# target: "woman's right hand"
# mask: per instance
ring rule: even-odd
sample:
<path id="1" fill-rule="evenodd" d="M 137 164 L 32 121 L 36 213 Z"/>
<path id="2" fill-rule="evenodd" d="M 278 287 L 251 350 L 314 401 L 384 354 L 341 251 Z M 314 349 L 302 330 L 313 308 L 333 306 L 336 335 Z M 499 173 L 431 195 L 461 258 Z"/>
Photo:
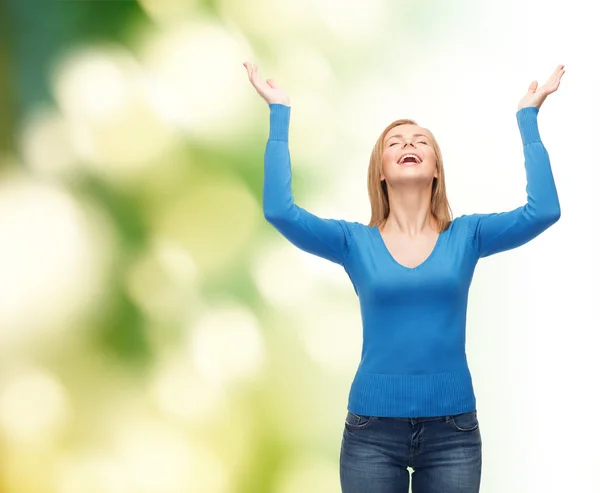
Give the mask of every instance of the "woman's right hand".
<path id="1" fill-rule="evenodd" d="M 290 100 L 286 93 L 277 85 L 273 79 L 268 79 L 265 81 L 257 74 L 257 66 L 248 62 L 244 62 L 244 66 L 246 67 L 250 81 L 260 96 L 269 104 L 282 104 L 290 107 Z"/>

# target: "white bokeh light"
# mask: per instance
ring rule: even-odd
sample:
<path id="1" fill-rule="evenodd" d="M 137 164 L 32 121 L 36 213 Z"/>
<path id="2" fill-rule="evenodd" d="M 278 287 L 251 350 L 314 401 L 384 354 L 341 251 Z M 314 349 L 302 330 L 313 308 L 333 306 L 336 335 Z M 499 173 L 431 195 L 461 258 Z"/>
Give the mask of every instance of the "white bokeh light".
<path id="1" fill-rule="evenodd" d="M 258 321 L 252 312 L 244 306 L 223 303 L 211 309 L 193 324 L 191 335 L 191 349 L 195 367 L 204 378 L 213 383 L 224 385 L 238 380 L 251 381 L 262 368 L 265 361 L 265 352 L 264 343 Z"/>
<path id="2" fill-rule="evenodd" d="M 259 2 L 248 2 L 244 0 L 221 0 L 216 7 L 221 18 L 230 26 L 240 26 L 244 33 L 248 33 L 253 39 L 262 39 L 265 35 L 270 40 L 278 39 L 277 43 L 293 39 L 301 39 L 303 43 L 318 43 L 318 37 L 312 39 L 304 34 L 315 28 L 315 14 L 308 2 L 300 2 L 293 0 L 263 0 Z"/>
<path id="3" fill-rule="evenodd" d="M 164 423 L 141 417 L 121 423 L 116 428 L 116 434 L 114 440 L 114 449 L 118 463 L 123 467 L 124 474 L 135 493 L 147 493 L 192 492 L 202 478 L 198 476 L 196 450 L 190 440 L 180 431 Z"/>
<path id="4" fill-rule="evenodd" d="M 178 353 L 165 359 L 158 367 L 150 389 L 151 393 L 161 410 L 167 415 L 179 420 L 188 421 L 196 421 L 204 423 L 219 411 L 219 406 L 224 396 L 223 387 L 209 383 L 201 378 L 194 370 L 193 364 L 188 355 Z"/>
<path id="5" fill-rule="evenodd" d="M 338 302 L 325 296 L 314 295 L 310 310 L 297 313 L 302 328 L 298 335 L 303 342 L 309 356 L 326 370 L 335 375 L 348 375 L 355 370 L 360 359 L 360 352 L 362 341 L 362 330 L 358 302 L 354 305 Z"/>
<path id="6" fill-rule="evenodd" d="M 0 386 L 0 427 L 4 436 L 12 441 L 26 443 L 49 439 L 65 425 L 69 412 L 69 399 L 65 389 L 55 376 L 40 368 L 28 368 L 8 378 L 6 382 Z"/>
<path id="7" fill-rule="evenodd" d="M 131 483 L 126 478 L 123 466 L 114 458 L 107 453 L 80 451 L 59 458 L 56 474 L 55 484 L 57 493 L 80 493 L 84 491 L 88 493 L 132 493 L 136 491 Z"/>
<path id="8" fill-rule="evenodd" d="M 303 493 L 311 491 L 328 492 L 335 492 L 339 491 L 339 465 L 334 461 L 319 460 L 318 456 L 305 457 L 299 456 L 292 456 L 292 459 L 287 462 L 277 474 L 274 487 L 272 491 L 275 493 Z"/>
<path id="9" fill-rule="evenodd" d="M 71 144 L 78 157 L 96 172 L 114 179 L 124 180 L 153 166 L 175 145 L 174 130 L 157 112 L 151 98 L 153 93 L 149 89 L 148 77 L 130 53 L 123 49 L 112 46 L 97 46 L 70 53 L 56 68 L 53 80 L 54 91 L 60 108 L 64 114 L 69 131 Z"/>
<path id="10" fill-rule="evenodd" d="M 314 14 L 318 15 L 337 38 L 347 46 L 352 44 L 363 45 L 372 42 L 373 38 L 380 33 L 385 24 L 387 3 L 383 0 L 378 0 L 370 2 L 357 2 L 350 5 L 343 0 L 316 0 L 311 3 Z"/>
<path id="11" fill-rule="evenodd" d="M 154 80 L 154 94 L 161 97 L 156 107 L 164 111 L 163 116 L 166 120 L 176 123 L 182 128 L 204 139 L 228 139 L 236 129 L 242 129 L 247 122 L 243 117 L 245 104 L 247 100 L 247 87 L 240 84 L 240 78 L 244 76 L 243 62 L 252 51 L 246 40 L 239 34 L 215 24 L 193 17 L 188 22 L 180 24 L 156 37 L 149 38 L 142 54 L 148 72 Z"/>
<path id="12" fill-rule="evenodd" d="M 276 240 L 262 245 L 252 262 L 253 277 L 260 292 L 269 302 L 283 308 L 292 308 L 302 304 L 302 300 L 309 301 L 312 297 L 311 291 L 316 287 L 317 277 L 312 275 L 304 266 L 301 257 L 308 254 L 302 252 L 282 238 L 276 238 Z"/>
<path id="13" fill-rule="evenodd" d="M 104 287 L 107 266 L 112 254 L 112 240 L 111 231 L 96 212 L 78 203 L 60 187 L 20 176 L 5 177 L 0 187 L 0 237 L 6 239 L 0 243 L 0 299 L 0 348 L 8 351 L 11 342 L 26 341 L 30 335 L 52 330 L 62 329 L 87 309 Z"/>
<path id="14" fill-rule="evenodd" d="M 186 312 L 196 305 L 198 298 L 197 290 L 200 279 L 198 267 L 189 253 L 178 245 L 167 240 L 155 239 L 147 250 L 140 254 L 133 262 L 127 273 L 126 278 L 127 291 L 131 297 L 149 318 L 167 322 L 176 322 L 184 317 Z"/>
<path id="15" fill-rule="evenodd" d="M 101 47 L 90 47 L 77 51 L 70 52 L 57 66 L 53 75 L 53 83 L 57 100 L 61 109 L 70 117 L 100 121 L 112 120 L 116 114 L 125 110 L 131 98 L 134 87 L 132 87 L 133 77 L 138 70 L 136 60 L 125 50 L 112 44 Z"/>
<path id="16" fill-rule="evenodd" d="M 54 110 L 44 108 L 29 114 L 25 122 L 21 140 L 21 146 L 23 158 L 26 165 L 37 172 L 50 175 L 65 174 L 77 167 L 77 158 L 71 144 L 68 126 L 62 116 Z"/>

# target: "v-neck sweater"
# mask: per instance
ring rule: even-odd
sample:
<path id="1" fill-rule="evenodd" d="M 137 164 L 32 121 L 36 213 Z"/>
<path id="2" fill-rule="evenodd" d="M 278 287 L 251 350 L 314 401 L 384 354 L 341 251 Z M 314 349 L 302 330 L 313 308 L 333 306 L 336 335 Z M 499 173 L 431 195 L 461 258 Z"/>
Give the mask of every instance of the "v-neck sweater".
<path id="1" fill-rule="evenodd" d="M 350 388 L 347 410 L 356 414 L 383 417 L 430 417 L 464 413 L 476 410 L 476 400 L 466 354 L 466 320 L 468 293 L 478 259 L 523 245 L 537 236 L 560 218 L 560 206 L 548 154 L 540 138 L 537 119 L 539 108 L 531 106 L 517 110 L 516 117 L 523 145 L 527 199 L 524 205 L 506 212 L 465 214 L 453 219 L 448 227 L 440 233 L 431 254 L 416 267 L 407 267 L 396 261 L 386 246 L 378 227 L 345 220 L 319 217 L 297 205 L 292 195 L 291 166 L 288 137 L 291 106 L 270 103 L 270 129 L 264 157 L 263 210 L 266 220 L 297 248 L 343 266 L 359 299 L 362 324 L 362 346 L 360 362 Z"/>

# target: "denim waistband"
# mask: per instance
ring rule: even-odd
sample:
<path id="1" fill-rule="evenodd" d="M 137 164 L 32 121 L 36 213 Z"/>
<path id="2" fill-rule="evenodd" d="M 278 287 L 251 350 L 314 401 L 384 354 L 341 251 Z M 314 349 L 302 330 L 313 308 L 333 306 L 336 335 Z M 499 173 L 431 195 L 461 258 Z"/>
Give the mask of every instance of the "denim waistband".
<path id="1" fill-rule="evenodd" d="M 385 418 L 390 419 L 409 422 L 412 424 L 417 424 L 423 422 L 437 421 L 441 421 L 448 422 L 452 417 L 457 415 L 444 415 L 446 416 L 424 417 L 401 417 Z M 467 413 L 458 413 L 461 414 L 469 414 Z M 476 410 L 468 412 L 476 412 Z"/>

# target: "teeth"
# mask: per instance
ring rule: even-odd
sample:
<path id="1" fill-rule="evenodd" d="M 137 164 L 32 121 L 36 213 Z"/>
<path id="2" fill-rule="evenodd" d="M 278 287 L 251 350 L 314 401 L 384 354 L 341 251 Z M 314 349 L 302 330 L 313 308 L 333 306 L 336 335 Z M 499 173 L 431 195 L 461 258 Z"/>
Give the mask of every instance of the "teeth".
<path id="1" fill-rule="evenodd" d="M 421 161 L 419 157 L 417 155 L 413 154 L 405 154 L 400 161 L 401 163 L 405 161 L 406 158 L 410 157 L 414 157 L 417 162 L 418 163 L 422 162 Z"/>

